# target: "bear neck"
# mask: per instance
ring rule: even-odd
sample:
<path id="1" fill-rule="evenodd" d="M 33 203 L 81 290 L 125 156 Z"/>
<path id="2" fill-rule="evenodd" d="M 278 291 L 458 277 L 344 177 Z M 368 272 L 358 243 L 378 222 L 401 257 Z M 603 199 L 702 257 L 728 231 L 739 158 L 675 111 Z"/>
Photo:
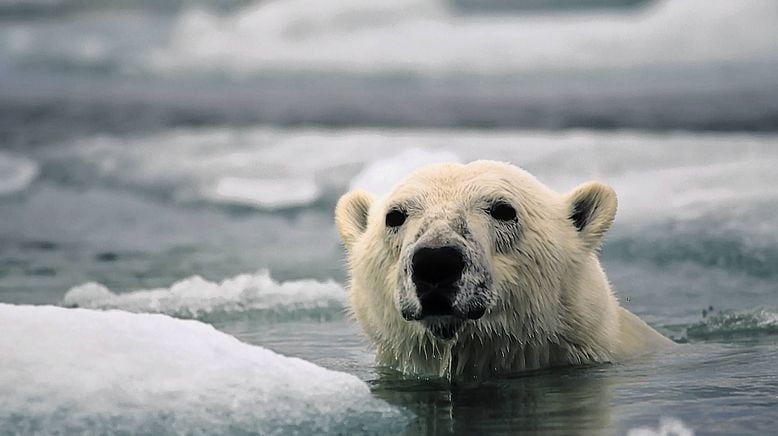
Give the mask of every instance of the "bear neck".
<path id="1" fill-rule="evenodd" d="M 597 362 L 608 361 L 607 352 L 586 345 L 568 342 L 560 338 L 555 338 L 540 342 L 522 343 L 516 340 L 497 337 L 491 337 L 483 342 L 470 340 L 442 341 L 434 339 L 423 343 L 418 343 L 411 348 L 403 351 L 400 346 L 382 350 L 380 346 L 377 356 L 379 363 L 407 374 L 436 377 L 489 376 L 573 365 L 583 365 Z"/>

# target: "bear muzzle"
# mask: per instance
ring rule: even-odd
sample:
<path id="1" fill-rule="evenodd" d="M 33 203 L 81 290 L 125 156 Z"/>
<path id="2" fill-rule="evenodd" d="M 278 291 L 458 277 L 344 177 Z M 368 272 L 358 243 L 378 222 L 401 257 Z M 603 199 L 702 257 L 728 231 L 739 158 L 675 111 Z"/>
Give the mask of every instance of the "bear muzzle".
<path id="1" fill-rule="evenodd" d="M 485 308 L 473 301 L 463 301 L 462 280 L 467 268 L 466 256 L 461 248 L 454 245 L 436 247 L 425 246 L 416 249 L 411 257 L 412 279 L 418 304 L 402 307 L 401 312 L 404 319 L 411 321 L 427 320 L 436 325 L 442 324 L 457 324 L 460 320 L 477 319 L 484 315 Z"/>

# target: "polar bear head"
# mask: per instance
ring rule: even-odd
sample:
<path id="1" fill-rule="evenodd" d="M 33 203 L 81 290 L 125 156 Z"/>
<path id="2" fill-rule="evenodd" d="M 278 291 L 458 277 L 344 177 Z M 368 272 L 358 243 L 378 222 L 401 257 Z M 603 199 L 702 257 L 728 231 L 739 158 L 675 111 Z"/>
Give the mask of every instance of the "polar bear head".
<path id="1" fill-rule="evenodd" d="M 389 195 L 377 200 L 363 190 L 344 194 L 336 208 L 336 224 L 348 254 L 351 277 L 350 310 L 375 344 L 402 353 L 401 342 L 441 341 L 446 342 L 502 336 L 525 342 L 560 334 L 563 329 L 575 329 L 587 323 L 577 315 L 573 319 L 566 313 L 601 297 L 581 293 L 581 281 L 605 281 L 595 254 L 616 213 L 616 196 L 612 189 L 600 183 L 589 181 L 564 196 L 552 191 L 526 172 L 512 165 L 489 161 L 478 161 L 468 164 L 439 164 L 422 168 L 399 183 Z M 595 285 L 610 291 L 606 282 Z"/>

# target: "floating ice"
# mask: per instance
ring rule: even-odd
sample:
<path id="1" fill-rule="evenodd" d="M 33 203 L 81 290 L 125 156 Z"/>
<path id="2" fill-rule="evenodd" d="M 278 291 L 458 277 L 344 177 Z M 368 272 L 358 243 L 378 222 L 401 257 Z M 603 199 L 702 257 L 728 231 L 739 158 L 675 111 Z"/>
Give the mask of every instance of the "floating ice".
<path id="1" fill-rule="evenodd" d="M 170 288 L 143 290 L 120 294 L 113 293 L 103 285 L 92 282 L 76 286 L 67 292 L 63 300 L 64 306 L 97 309 L 120 309 L 133 312 L 162 313 L 178 317 L 208 319 L 247 313 L 251 316 L 290 319 L 303 317 L 321 319 L 327 319 L 340 316 L 343 310 L 346 293 L 342 287 L 333 281 L 302 280 L 279 283 L 272 279 L 268 271 L 261 271 L 255 274 L 243 274 L 217 283 L 206 280 L 199 276 L 193 276 L 174 283 Z"/>
<path id="2" fill-rule="evenodd" d="M 418 148 L 412 148 L 392 155 L 384 159 L 379 159 L 367 165 L 350 183 L 350 189 L 363 189 L 379 195 L 387 193 L 394 185 L 415 170 L 429 164 L 450 162 L 457 163 L 461 162 L 460 158 L 454 153 L 445 151 L 430 151 Z"/>
<path id="3" fill-rule="evenodd" d="M 292 134 L 285 130 L 272 128 L 244 129 L 220 129 L 173 130 L 157 135 L 129 137 L 102 136 L 76 142 L 67 150 L 53 150 L 44 157 L 71 169 L 73 178 L 97 178 L 115 185 L 159 193 L 185 202 L 202 200 L 223 204 L 240 204 L 265 209 L 274 209 L 302 206 L 319 200 L 330 179 L 348 179 L 356 172 L 345 167 L 345 175 L 338 166 L 361 163 L 366 159 L 366 152 L 360 150 L 359 134 L 345 139 L 342 135 L 309 129 Z M 157 153 L 158 147 L 164 149 L 166 153 Z"/>
<path id="4" fill-rule="evenodd" d="M 310 204 L 319 198 L 321 192 L 315 181 L 303 179 L 263 179 L 251 178 L 223 177 L 218 180 L 214 189 L 205 191 L 205 196 L 215 201 L 254 206 L 264 209 L 273 209 Z"/>
<path id="5" fill-rule="evenodd" d="M 39 167 L 35 162 L 23 157 L 0 152 L 0 196 L 8 195 L 24 191 L 36 178 L 39 172 Z"/>
<path id="6" fill-rule="evenodd" d="M 396 182 L 419 165 L 444 161 L 468 162 L 477 159 L 492 159 L 511 162 L 525 168 L 554 189 L 563 192 L 590 178 L 611 184 L 620 196 L 617 223 L 658 221 L 667 218 L 694 218 L 708 214 L 717 219 L 733 218 L 729 226 L 774 238 L 773 223 L 768 214 L 734 215 L 745 209 L 732 207 L 732 214 L 717 213 L 726 205 L 770 204 L 778 197 L 774 188 L 778 182 L 778 136 L 772 134 L 716 133 L 650 133 L 630 131 L 610 132 L 576 131 L 557 132 L 384 129 L 355 129 L 333 130 L 303 128 L 286 129 L 263 127 L 244 129 L 178 129 L 159 134 L 123 138 L 106 136 L 62 147 L 41 158 L 57 168 L 66 168 L 68 179 L 95 177 L 101 182 L 149 192 L 162 192 L 183 200 L 244 203 L 261 208 L 299 206 L 332 201 L 348 189 L 358 187 L 384 193 Z M 649 180 L 661 180 L 661 183 L 645 183 Z M 221 185 L 221 195 L 214 194 Z M 743 218 L 751 221 L 744 227 Z"/>
<path id="7" fill-rule="evenodd" d="M 226 70 L 238 74 L 262 71 L 293 70 L 297 71 L 316 70 L 374 73 L 398 71 L 432 73 L 462 72 L 496 74 L 550 70 L 590 70 L 600 68 L 631 68 L 694 67 L 710 63 L 775 62 L 778 56 L 778 29 L 773 25 L 778 15 L 778 8 L 773 0 L 685 0 L 657 1 L 642 10 L 559 15 L 536 14 L 489 16 L 458 13 L 445 0 L 407 0 L 391 2 L 359 1 L 320 2 L 313 0 L 259 1 L 227 16 L 199 8 L 186 10 L 179 18 L 168 46 L 151 52 L 147 60 L 151 68 L 163 71 L 196 70 Z"/>
<path id="8" fill-rule="evenodd" d="M 175 2 L 180 8 L 169 3 L 167 14 L 154 10 L 167 2 L 147 2 L 133 10 L 107 5 L 97 10 L 73 1 L 56 20 L 11 21 L 0 29 L 0 58 L 10 65 L 29 63 L 102 67 L 109 65 L 122 73 L 173 72 L 179 77 L 204 71 L 227 71 L 236 75 L 284 71 L 328 71 L 375 74 L 399 72 L 430 74 L 455 74 L 466 73 L 505 75 L 532 72 L 586 72 L 598 69 L 657 71 L 704 70 L 714 64 L 724 67 L 738 64 L 763 66 L 762 71 L 772 72 L 778 53 L 777 5 L 773 0 L 682 0 L 656 1 L 643 8 L 602 12 L 534 13 L 491 15 L 458 11 L 447 0 L 400 0 L 392 2 L 349 0 L 326 2 L 311 0 L 239 1 L 240 0 Z M 636 77 L 644 84 L 645 75 Z"/>
<path id="9" fill-rule="evenodd" d="M 203 323 L 191 320 L 178 320 L 162 315 L 38 306 L 20 306 L 0 304 L 0 419 L 6 433 L 72 433 L 275 434 L 346 434 L 387 432 L 395 434 L 401 431 L 406 421 L 404 413 L 371 396 L 368 386 L 354 376 L 322 368 L 304 360 L 282 356 L 261 347 L 248 345 Z"/>

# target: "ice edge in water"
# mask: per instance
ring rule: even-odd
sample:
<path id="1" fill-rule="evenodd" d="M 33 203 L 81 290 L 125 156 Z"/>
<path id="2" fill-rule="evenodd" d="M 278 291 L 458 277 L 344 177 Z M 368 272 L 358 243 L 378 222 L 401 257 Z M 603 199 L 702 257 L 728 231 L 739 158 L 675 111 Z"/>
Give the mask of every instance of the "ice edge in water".
<path id="1" fill-rule="evenodd" d="M 301 280 L 282 282 L 275 281 L 266 269 L 253 274 L 243 274 L 215 283 L 196 275 L 178 281 L 168 288 L 141 290 L 124 293 L 114 293 L 102 284 L 91 282 L 72 287 L 65 295 L 62 302 L 63 306 L 96 309 L 119 309 L 132 312 L 161 313 L 182 318 L 194 318 L 211 321 L 215 318 L 229 316 L 244 316 L 282 320 L 305 318 L 327 320 L 342 316 L 346 295 L 345 288 L 333 281 Z"/>

